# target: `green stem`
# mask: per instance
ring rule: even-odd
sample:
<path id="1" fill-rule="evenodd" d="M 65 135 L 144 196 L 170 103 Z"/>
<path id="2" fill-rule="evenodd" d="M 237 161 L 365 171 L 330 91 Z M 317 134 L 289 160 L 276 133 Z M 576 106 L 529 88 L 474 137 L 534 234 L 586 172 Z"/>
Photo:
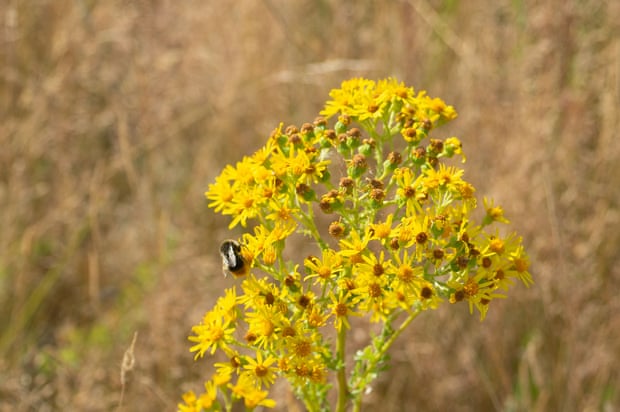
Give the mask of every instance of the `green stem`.
<path id="1" fill-rule="evenodd" d="M 376 355 L 365 369 L 367 371 L 366 376 L 371 371 L 375 371 L 377 367 L 377 363 L 383 358 L 383 354 L 385 354 L 398 337 L 419 314 L 421 310 L 416 310 L 415 312 L 411 312 L 399 327 L 399 328 L 392 333 L 389 339 L 384 342 L 379 349 Z M 355 391 L 358 395 L 354 398 L 353 412 L 359 412 L 361 409 L 362 396 L 365 388 L 359 388 Z M 364 375 L 358 379 L 358 382 L 366 382 L 366 377 Z"/>
<path id="2" fill-rule="evenodd" d="M 419 309 L 414 312 L 410 313 L 408 317 L 403 322 L 399 327 L 382 346 L 381 351 L 383 353 L 387 352 L 387 351 L 398 337 L 408 326 L 420 313 Z"/>
<path id="3" fill-rule="evenodd" d="M 345 410 L 349 394 L 348 386 L 346 377 L 345 366 L 345 355 L 346 333 L 346 329 L 343 325 L 338 332 L 337 343 L 337 350 L 338 370 L 337 374 L 338 388 L 337 412 L 344 412 Z"/>
<path id="4" fill-rule="evenodd" d="M 309 230 L 312 237 L 318 244 L 322 251 L 328 247 L 328 246 L 321 236 L 316 226 L 314 216 L 314 212 L 311 205 L 309 204 L 306 213 L 300 206 L 299 209 L 301 212 L 301 222 L 304 227 Z"/>

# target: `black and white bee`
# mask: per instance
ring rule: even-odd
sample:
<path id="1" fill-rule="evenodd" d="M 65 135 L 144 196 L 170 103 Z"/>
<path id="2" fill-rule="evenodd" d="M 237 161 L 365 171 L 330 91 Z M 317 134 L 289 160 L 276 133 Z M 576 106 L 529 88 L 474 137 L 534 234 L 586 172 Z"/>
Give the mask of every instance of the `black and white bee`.
<path id="1" fill-rule="evenodd" d="M 241 253 L 241 246 L 236 240 L 225 240 L 220 247 L 220 253 L 222 257 L 224 276 L 231 274 L 236 277 L 240 277 L 246 275 L 249 268 Z"/>

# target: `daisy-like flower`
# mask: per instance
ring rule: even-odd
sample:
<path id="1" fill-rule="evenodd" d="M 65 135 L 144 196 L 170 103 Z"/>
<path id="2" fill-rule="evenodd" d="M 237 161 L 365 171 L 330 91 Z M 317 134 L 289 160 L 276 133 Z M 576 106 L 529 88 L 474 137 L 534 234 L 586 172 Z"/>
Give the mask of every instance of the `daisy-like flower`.
<path id="1" fill-rule="evenodd" d="M 410 293 L 414 295 L 418 295 L 422 284 L 424 280 L 423 275 L 424 271 L 423 267 L 416 265 L 415 258 L 409 255 L 408 250 L 404 250 L 402 257 L 398 254 L 394 258 L 395 276 L 391 284 L 391 288 L 395 290 L 400 290 L 405 293 Z"/>
<path id="2" fill-rule="evenodd" d="M 326 373 L 327 367 L 320 357 L 316 356 L 301 361 L 294 359 L 288 361 L 289 365 L 287 368 L 287 376 L 293 385 L 299 388 L 302 387 L 306 387 L 311 383 L 325 383 L 326 379 Z"/>
<path id="3" fill-rule="evenodd" d="M 200 412 L 200 408 L 197 403 L 197 398 L 196 394 L 192 391 L 188 391 L 182 395 L 183 404 L 179 403 L 177 406 L 177 412 Z"/>
<path id="4" fill-rule="evenodd" d="M 271 408 L 275 407 L 276 403 L 275 401 L 267 398 L 269 392 L 260 390 L 255 384 L 254 379 L 247 374 L 242 374 L 239 378 L 236 384 L 229 384 L 229 387 L 234 397 L 239 399 L 243 399 L 245 407 L 249 409 L 253 409 L 259 405 Z"/>
<path id="5" fill-rule="evenodd" d="M 486 211 L 486 215 L 483 220 L 482 224 L 486 226 L 494 222 L 499 222 L 507 224 L 511 222 L 504 216 L 504 209 L 500 206 L 495 206 L 494 201 L 486 198 L 488 197 L 484 197 L 483 200 L 484 207 Z"/>
<path id="6" fill-rule="evenodd" d="M 519 244 L 515 249 L 511 251 L 509 255 L 509 259 L 514 265 L 505 273 L 509 276 L 513 276 L 516 277 L 523 282 L 526 287 L 528 287 L 533 284 L 533 280 L 531 275 L 528 269 L 530 264 L 529 258 L 525 252 L 523 246 Z"/>
<path id="7" fill-rule="evenodd" d="M 352 300 L 347 290 L 339 290 L 337 295 L 332 289 L 329 294 L 331 314 L 334 316 L 334 326 L 337 331 L 339 331 L 343 328 L 347 329 L 351 328 L 349 321 L 349 316 L 361 316 L 361 314 L 352 309 Z"/>
<path id="8" fill-rule="evenodd" d="M 295 225 L 295 216 L 299 216 L 299 209 L 295 207 L 291 207 L 290 203 L 286 197 L 283 197 L 276 200 L 272 199 L 269 203 L 270 214 L 269 212 L 266 216 L 266 219 L 271 220 L 283 226 L 286 225 Z"/>
<path id="9" fill-rule="evenodd" d="M 448 105 L 442 100 L 438 98 L 431 98 L 427 96 L 425 91 L 420 91 L 417 96 L 417 100 L 421 111 L 425 112 L 434 125 L 435 127 L 454 119 L 457 117 L 457 113 L 453 107 Z"/>
<path id="10" fill-rule="evenodd" d="M 263 349 L 273 349 L 277 344 L 278 336 L 276 332 L 280 328 L 283 315 L 278 307 L 279 306 L 265 304 L 255 310 L 257 311 L 247 312 L 245 320 L 248 324 L 248 328 L 251 334 L 256 337 L 252 344 L 257 347 Z"/>
<path id="11" fill-rule="evenodd" d="M 355 118 L 369 114 L 375 111 L 371 107 L 369 111 L 369 105 L 373 99 L 371 97 L 376 85 L 375 81 L 361 78 L 356 78 L 342 82 L 340 89 L 333 89 L 329 94 L 332 99 L 327 102 L 324 109 L 320 112 L 321 116 L 328 118 L 336 114 L 345 114 Z"/>
<path id="12" fill-rule="evenodd" d="M 354 265 L 361 262 L 363 254 L 367 251 L 368 244 L 371 238 L 369 227 L 368 226 L 361 236 L 357 230 L 352 230 L 347 238 L 340 240 L 339 244 L 341 249 L 339 252 L 341 256 L 345 257 L 351 265 Z"/>
<path id="13" fill-rule="evenodd" d="M 225 320 L 232 322 L 236 321 L 238 316 L 237 299 L 236 288 L 225 289 L 225 294 L 217 300 L 216 304 L 216 308 L 217 312 L 222 314 Z"/>
<path id="14" fill-rule="evenodd" d="M 395 231 L 398 235 L 399 241 L 403 247 L 408 248 L 415 247 L 415 257 L 417 262 L 421 262 L 427 253 L 431 245 L 430 218 L 428 213 L 404 218 L 398 226 Z"/>
<path id="15" fill-rule="evenodd" d="M 332 280 L 336 279 L 343 270 L 343 260 L 342 255 L 331 249 L 324 249 L 322 252 L 322 259 L 319 259 L 313 256 L 306 258 L 304 265 L 309 270 L 309 274 L 305 278 L 306 280 L 314 278 L 316 279 L 316 283 L 320 283 L 324 284 Z"/>
<path id="16" fill-rule="evenodd" d="M 255 352 L 255 358 L 248 356 L 244 357 L 245 364 L 243 367 L 244 371 L 241 375 L 246 375 L 254 382 L 256 387 L 261 388 L 268 388 L 275 382 L 277 370 L 275 366 L 277 366 L 277 359 L 273 356 L 263 357 L 263 354 L 261 350 Z"/>
<path id="17" fill-rule="evenodd" d="M 352 297 L 351 304 L 361 312 L 371 314 L 371 321 L 376 322 L 386 319 L 393 307 L 388 304 L 388 292 L 390 289 L 390 281 L 393 277 L 394 273 L 381 273 L 388 265 L 376 259 L 375 263 L 369 263 L 365 265 L 359 265 L 358 269 L 353 273 L 355 274 L 354 283 L 356 287 L 350 291 Z"/>
<path id="18" fill-rule="evenodd" d="M 377 97 L 375 99 L 376 104 L 380 106 L 388 103 L 398 105 L 391 110 L 399 110 L 399 107 L 403 105 L 417 105 L 417 103 L 413 88 L 405 86 L 404 82 L 400 82 L 394 78 L 387 78 L 377 82 L 376 93 Z"/>
<path id="19" fill-rule="evenodd" d="M 363 257 L 363 262 L 356 266 L 356 270 L 358 274 L 367 274 L 376 277 L 389 276 L 395 274 L 395 269 L 391 260 L 385 260 L 385 250 L 380 250 L 378 258 L 375 253 L 370 253 L 364 256 Z"/>
<path id="20" fill-rule="evenodd" d="M 261 200 L 263 199 L 262 194 L 256 187 L 246 187 L 245 190 L 240 188 L 236 192 L 235 196 L 232 200 L 226 214 L 229 214 L 234 216 L 228 228 L 231 229 L 240 224 L 243 228 L 247 226 L 247 220 L 255 218 L 261 211 Z"/>
<path id="21" fill-rule="evenodd" d="M 225 320 L 225 316 L 217 312 L 209 312 L 205 315 L 201 324 L 192 327 L 192 331 L 196 335 L 187 338 L 196 344 L 190 348 L 190 352 L 196 352 L 195 359 L 204 356 L 205 352 L 209 352 L 212 354 L 219 348 L 225 351 L 229 350 L 228 346 L 233 340 L 232 336 L 235 330 L 234 324 Z"/>
<path id="22" fill-rule="evenodd" d="M 204 385 L 205 392 L 199 396 L 197 403 L 200 411 L 204 410 L 208 410 L 216 404 L 217 390 L 216 386 L 213 381 L 206 381 Z"/>
<path id="23" fill-rule="evenodd" d="M 217 362 L 214 364 L 216 371 L 213 376 L 212 380 L 216 386 L 224 385 L 230 382 L 232 375 L 239 375 L 241 368 L 241 356 L 235 351 L 229 355 L 229 360 L 226 362 Z"/>
<path id="24" fill-rule="evenodd" d="M 456 154 L 461 156 L 462 160 L 462 164 L 466 162 L 466 157 L 462 150 L 462 144 L 460 140 L 456 137 L 450 137 L 445 140 L 444 145 L 444 152 L 447 157 L 452 157 Z"/>
<path id="25" fill-rule="evenodd" d="M 470 313 L 473 313 L 473 308 L 476 307 L 480 314 L 480 320 L 484 320 L 486 316 L 489 307 L 489 303 L 494 299 L 499 298 L 505 298 L 505 295 L 493 292 L 498 288 L 494 281 L 486 278 L 484 272 L 479 272 L 473 276 L 465 278 L 464 282 L 449 281 L 447 285 L 456 289 L 450 295 L 450 303 L 456 303 L 464 300 L 468 302 Z"/>
<path id="26" fill-rule="evenodd" d="M 235 195 L 235 191 L 232 184 L 230 182 L 230 177 L 223 173 L 221 176 L 216 177 L 215 183 L 209 185 L 209 190 L 205 192 L 205 196 L 212 201 L 207 205 L 212 208 L 217 212 L 222 212 L 225 214 L 230 214 L 231 203 Z"/>
<path id="27" fill-rule="evenodd" d="M 464 170 L 442 164 L 440 164 L 438 169 L 436 170 L 432 168 L 425 169 L 423 184 L 430 192 L 440 187 L 454 193 L 460 193 L 458 188 L 463 182 L 462 178 Z"/>
<path id="28" fill-rule="evenodd" d="M 384 245 L 390 238 L 394 236 L 394 229 L 392 228 L 394 216 L 391 212 L 386 218 L 386 220 L 381 222 L 377 223 L 370 224 L 370 230 L 371 240 L 378 240 Z"/>

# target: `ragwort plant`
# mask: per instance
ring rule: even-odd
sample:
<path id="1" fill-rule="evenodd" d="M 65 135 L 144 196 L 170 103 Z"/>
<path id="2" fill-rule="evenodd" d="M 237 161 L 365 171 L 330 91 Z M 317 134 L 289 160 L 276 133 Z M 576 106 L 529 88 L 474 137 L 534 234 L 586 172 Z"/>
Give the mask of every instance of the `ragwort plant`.
<path id="1" fill-rule="evenodd" d="M 226 291 L 193 329 L 191 350 L 197 359 L 220 350 L 228 361 L 214 364 L 215 372 L 202 393 L 185 392 L 179 411 L 230 410 L 235 402 L 243 402 L 247 409 L 276 406 L 268 393 L 277 378 L 285 378 L 309 411 L 329 410 L 328 392 L 337 390 L 336 411 L 360 410 L 363 394 L 387 364 L 387 352 L 396 339 L 420 313 L 447 303 L 466 303 L 471 314 L 475 308 L 483 321 L 493 299 L 502 298 L 516 278 L 528 287 L 533 281 L 528 270 L 529 262 L 520 238 L 513 233 L 504 236 L 494 227 L 496 223 L 508 223 L 502 208 L 484 198 L 484 217 L 477 223 L 471 214 L 477 206 L 473 186 L 463 179 L 463 169 L 445 164 L 445 160 L 457 156 L 466 161 L 458 138 L 431 138 L 429 133 L 457 116 L 453 107 L 390 78 L 378 81 L 357 78 L 343 82 L 340 88 L 330 91 L 330 99 L 314 123 L 275 129 L 262 149 L 233 166 L 227 166 L 205 193 L 215 211 L 233 217 L 229 227 L 253 225 L 238 241 L 227 241 L 221 246 L 226 268 L 239 282 Z M 346 353 L 346 343 L 354 327 L 363 327 L 364 321 L 351 322 L 352 317 L 363 317 L 380 324 L 380 332 L 369 338 L 368 346 L 352 355 Z M 297 260 L 285 259 L 284 252 L 297 257 L 291 247 L 293 234 L 302 234 L 315 246 L 316 254 Z M 332 128 L 328 127 L 330 118 L 337 118 Z"/>

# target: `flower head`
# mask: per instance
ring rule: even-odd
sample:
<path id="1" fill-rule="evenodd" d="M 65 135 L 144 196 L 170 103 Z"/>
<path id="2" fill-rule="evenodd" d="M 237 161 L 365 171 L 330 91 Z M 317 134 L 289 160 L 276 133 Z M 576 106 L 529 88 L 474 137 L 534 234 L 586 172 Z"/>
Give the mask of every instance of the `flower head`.
<path id="1" fill-rule="evenodd" d="M 443 304 L 465 302 L 471 314 L 476 309 L 484 319 L 494 299 L 503 298 L 514 283 L 532 284 L 530 261 L 522 246 L 522 239 L 514 234 L 502 235 L 493 225 L 507 222 L 503 208 L 485 197 L 482 222 L 477 222 L 475 188 L 465 178 L 463 169 L 445 161 L 457 155 L 465 161 L 462 142 L 456 137 L 438 138 L 434 130 L 457 117 L 455 109 L 440 99 L 415 90 L 392 77 L 376 81 L 354 77 L 332 90 L 319 118 L 299 126 L 278 124 L 263 147 L 224 169 L 207 191 L 208 206 L 231 219 L 229 226 L 245 228 L 239 242 L 229 240 L 223 254 L 229 270 L 243 265 L 245 276 L 234 279 L 240 286 L 227 289 L 189 336 L 196 359 L 221 350 L 228 361 L 216 363 L 216 371 L 202 394 L 186 393 L 178 410 L 191 411 L 218 407 L 217 391 L 226 402 L 243 402 L 247 409 L 275 406 L 268 392 L 278 377 L 285 377 L 313 410 L 328 409 L 329 371 L 334 371 L 343 396 L 359 397 L 382 366 L 393 341 L 418 314 Z M 358 322 L 350 322 L 353 316 L 380 323 L 382 330 L 353 360 L 346 356 L 347 338 Z M 353 361 L 352 377 L 346 380 L 344 365 Z"/>

